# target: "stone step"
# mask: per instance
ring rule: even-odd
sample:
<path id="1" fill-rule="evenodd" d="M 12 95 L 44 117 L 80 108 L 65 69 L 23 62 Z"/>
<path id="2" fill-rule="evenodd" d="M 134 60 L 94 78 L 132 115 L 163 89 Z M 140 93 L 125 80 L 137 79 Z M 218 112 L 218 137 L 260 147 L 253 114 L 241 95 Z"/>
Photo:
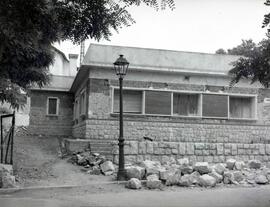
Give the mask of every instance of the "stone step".
<path id="1" fill-rule="evenodd" d="M 112 151 L 113 147 L 111 143 L 111 142 L 99 140 L 81 139 L 65 139 L 64 141 L 64 145 L 67 152 L 70 154 L 81 151 L 85 149 L 91 149 L 92 152 L 94 152 L 102 154 L 112 154 Z"/>

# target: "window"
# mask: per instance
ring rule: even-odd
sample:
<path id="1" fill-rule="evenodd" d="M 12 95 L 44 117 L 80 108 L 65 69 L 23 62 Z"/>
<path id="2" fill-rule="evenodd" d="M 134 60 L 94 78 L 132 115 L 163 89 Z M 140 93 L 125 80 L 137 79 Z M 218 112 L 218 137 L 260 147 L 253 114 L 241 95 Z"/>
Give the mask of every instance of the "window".
<path id="1" fill-rule="evenodd" d="M 198 116 L 199 114 L 199 94 L 180 94 L 174 93 L 173 98 L 173 113 L 174 115 L 191 116 Z"/>
<path id="2" fill-rule="evenodd" d="M 209 117 L 224 118 L 228 118 L 228 96 L 226 95 L 207 94 L 206 94 L 203 94 L 202 113 L 203 111 L 202 115 L 205 117 Z"/>
<path id="3" fill-rule="evenodd" d="M 123 90 L 123 111 L 124 113 L 128 113 L 141 114 L 142 112 L 142 91 L 128 90 Z M 119 113 L 119 90 L 114 90 L 114 97 L 113 112 L 115 113 Z"/>
<path id="4" fill-rule="evenodd" d="M 166 115 L 170 115 L 171 113 L 171 94 L 170 92 L 152 91 L 146 91 L 145 94 L 145 113 L 148 114 L 155 114 Z"/>
<path id="5" fill-rule="evenodd" d="M 78 101 L 79 103 L 78 98 L 75 99 L 74 108 L 74 120 L 78 118 L 79 116 L 79 106 Z"/>
<path id="6" fill-rule="evenodd" d="M 47 115 L 58 115 L 58 109 L 59 99 L 55 97 L 48 97 L 47 102 Z"/>
<path id="7" fill-rule="evenodd" d="M 219 119 L 256 119 L 256 97 L 253 95 L 245 95 L 218 93 L 198 92 L 170 91 L 164 90 L 162 91 L 146 89 L 125 89 L 123 91 L 123 112 L 133 114 L 160 115 L 172 116 L 195 117 Z M 119 89 L 113 89 L 113 95 L 112 102 L 113 106 L 112 111 L 114 113 L 119 113 Z"/>
<path id="8" fill-rule="evenodd" d="M 85 92 L 86 91 L 82 92 L 80 96 L 80 100 L 79 113 L 80 115 L 85 114 L 85 107 L 86 109 L 85 104 L 86 106 L 85 99 Z"/>
<path id="9" fill-rule="evenodd" d="M 231 96 L 229 100 L 230 104 L 229 103 L 230 113 L 230 117 L 233 118 L 255 118 L 255 112 L 254 114 L 255 106 L 255 98 L 251 97 L 239 97 Z"/>

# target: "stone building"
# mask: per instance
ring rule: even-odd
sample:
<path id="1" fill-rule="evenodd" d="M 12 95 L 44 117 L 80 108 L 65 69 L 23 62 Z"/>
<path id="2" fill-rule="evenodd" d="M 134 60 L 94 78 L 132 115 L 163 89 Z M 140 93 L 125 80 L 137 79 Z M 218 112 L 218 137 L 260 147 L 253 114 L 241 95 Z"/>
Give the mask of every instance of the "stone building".
<path id="1" fill-rule="evenodd" d="M 72 128 L 73 106 L 74 99 L 73 95 L 70 91 L 70 88 L 77 73 L 77 63 L 78 55 L 72 54 L 69 55 L 69 59 L 58 49 L 54 48 L 55 55 L 55 59 L 53 64 L 49 67 L 51 82 L 50 80 L 50 84 L 42 88 L 36 87 L 32 87 L 30 94 L 30 99 L 29 103 L 30 107 L 29 114 L 29 133 L 36 135 L 44 135 L 48 136 L 52 135 L 56 135 L 69 137 L 72 133 Z"/>
<path id="2" fill-rule="evenodd" d="M 82 147 L 90 144 L 91 150 L 112 155 L 117 163 L 117 143 L 119 126 L 118 117 L 119 98 L 118 79 L 113 70 L 113 63 L 122 53 L 130 63 L 129 70 L 124 80 L 124 137 L 126 141 L 125 152 L 127 162 L 148 159 L 165 161 L 169 156 L 180 157 L 187 157 L 194 161 L 222 162 L 231 157 L 241 160 L 258 159 L 264 162 L 270 162 L 269 126 L 270 116 L 270 90 L 264 89 L 258 84 L 250 85 L 248 81 L 242 81 L 233 88 L 229 88 L 230 78 L 227 74 L 231 67 L 230 62 L 237 60 L 236 56 L 174 51 L 128 47 L 110 46 L 91 44 L 76 76 L 55 76 L 55 88 L 33 90 L 30 111 L 30 125 L 39 133 L 48 133 L 58 135 L 71 136 L 78 140 L 67 142 L 71 145 Z"/>
<path id="3" fill-rule="evenodd" d="M 87 52 L 82 65 L 69 91 L 74 94 L 73 137 L 88 140 L 93 149 L 102 151 L 111 150 L 110 143 L 117 143 L 118 135 L 118 114 L 119 100 L 118 80 L 113 70 L 113 63 L 119 54 L 123 54 L 130 63 L 129 71 L 124 80 L 124 136 L 126 140 L 125 153 L 128 161 L 139 161 L 144 159 L 165 160 L 170 156 L 180 157 L 185 156 L 197 161 L 221 162 L 230 157 L 243 160 L 256 159 L 268 162 L 270 157 L 269 130 L 269 103 L 270 91 L 262 88 L 257 84 L 250 85 L 248 81 L 243 81 L 232 88 L 229 87 L 230 79 L 228 72 L 231 67 L 230 62 L 237 60 L 237 56 L 185 52 L 151 49 L 127 47 L 97 45 L 91 44 Z M 111 149 L 117 162 L 117 145 Z M 149 137 L 154 141 L 147 141 Z"/>

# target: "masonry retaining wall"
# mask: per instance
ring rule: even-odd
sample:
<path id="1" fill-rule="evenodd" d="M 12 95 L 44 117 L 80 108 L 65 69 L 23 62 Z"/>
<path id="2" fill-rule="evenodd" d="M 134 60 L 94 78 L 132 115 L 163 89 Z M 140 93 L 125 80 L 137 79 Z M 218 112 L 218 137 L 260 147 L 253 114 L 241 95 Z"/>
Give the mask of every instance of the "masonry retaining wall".
<path id="1" fill-rule="evenodd" d="M 247 161 L 251 159 L 258 159 L 264 162 L 270 162 L 270 136 L 269 138 L 270 127 L 265 125 L 260 125 L 208 123 L 193 123 L 171 122 L 132 120 L 125 119 L 124 124 L 124 136 L 126 140 L 125 151 L 127 162 L 138 162 L 144 159 L 148 159 L 164 161 L 170 156 L 177 158 L 188 157 L 193 161 L 222 162 L 229 158 Z M 117 141 L 119 133 L 118 120 L 105 120 L 89 119 L 85 121 L 86 133 L 84 138 L 90 139 L 93 143 L 97 140 L 104 141 L 108 146 L 108 140 L 111 144 L 111 152 L 114 156 L 114 161 L 118 162 L 118 148 Z M 146 141 L 144 137 L 152 138 L 154 142 Z"/>
<path id="2" fill-rule="evenodd" d="M 168 117 L 141 115 L 124 115 L 124 136 L 126 140 L 125 152 L 127 161 L 140 161 L 143 159 L 157 159 L 161 161 L 165 159 L 169 156 L 180 157 L 188 157 L 194 161 L 221 162 L 231 157 L 245 161 L 255 158 L 268 163 L 270 155 L 269 147 L 270 141 L 270 104 L 263 101 L 265 97 L 270 98 L 270 90 L 254 88 L 233 88 L 225 87 L 225 91 L 229 93 L 250 94 L 254 94 L 258 95 L 257 112 L 258 120 L 237 120 L 197 118 Z M 119 134 L 119 127 L 118 116 L 111 113 L 111 99 L 110 86 L 118 86 L 117 80 L 90 79 L 89 86 L 88 112 L 87 119 L 73 126 L 73 136 L 77 138 L 88 139 L 93 143 L 103 141 L 106 143 L 111 142 L 111 152 L 114 156 L 114 161 L 117 162 L 117 151 L 118 145 L 114 146 L 117 141 Z M 174 90 L 204 91 L 203 85 L 167 83 L 166 88 Z M 125 81 L 125 87 L 130 87 L 147 88 L 151 86 L 156 89 L 160 88 L 164 88 L 164 83 L 133 81 Z M 209 86 L 210 91 L 218 91 L 224 87 L 220 86 Z M 153 139 L 153 142 L 145 141 L 144 136 Z"/>

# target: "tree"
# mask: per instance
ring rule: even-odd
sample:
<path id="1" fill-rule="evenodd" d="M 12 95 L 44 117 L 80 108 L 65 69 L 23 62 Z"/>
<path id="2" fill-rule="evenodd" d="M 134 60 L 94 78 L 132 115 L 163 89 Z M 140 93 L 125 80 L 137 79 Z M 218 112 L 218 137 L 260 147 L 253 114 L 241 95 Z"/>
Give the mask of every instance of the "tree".
<path id="1" fill-rule="evenodd" d="M 41 87 L 49 82 L 49 74 L 48 67 L 53 61 L 52 44 L 58 41 L 69 39 L 75 43 L 79 43 L 83 40 L 90 38 L 98 40 L 104 38 L 108 40 L 112 34 L 113 30 L 117 31 L 124 26 L 129 26 L 135 22 L 127 10 L 127 7 L 134 5 L 138 6 L 144 3 L 145 4 L 156 9 L 164 8 L 168 5 L 172 10 L 174 7 L 174 0 L 110 0 L 37 0 L 1 0 L 0 3 L 0 95 L 0 101 L 10 103 L 12 107 L 17 108 L 21 105 L 21 100 L 23 97 L 21 90 L 26 91 L 35 84 Z"/>
<path id="2" fill-rule="evenodd" d="M 248 57 L 252 55 L 252 52 L 255 47 L 256 47 L 256 43 L 254 43 L 252 39 L 248 39 L 250 40 L 242 40 L 242 43 L 239 45 L 231 49 L 228 49 L 228 54 L 233 55 L 239 55 L 243 56 L 241 55 Z"/>
<path id="3" fill-rule="evenodd" d="M 215 54 L 227 54 L 227 53 L 223 48 L 219 48 L 221 49 L 216 50 Z"/>
<path id="4" fill-rule="evenodd" d="M 270 13 L 264 15 L 264 18 L 262 26 L 264 28 L 268 27 L 267 32 L 267 39 L 262 40 L 257 46 L 252 40 L 248 40 L 242 45 L 243 47 L 236 50 L 232 49 L 232 52 L 236 54 L 245 56 L 246 57 L 241 57 L 236 61 L 232 63 L 233 67 L 229 72 L 232 76 L 231 84 L 232 86 L 237 83 L 242 79 L 247 79 L 251 80 L 251 84 L 258 81 L 265 87 L 268 88 L 270 83 L 270 27 Z M 267 6 L 270 6 L 270 0 L 266 0 L 264 4 Z"/>
<path id="5" fill-rule="evenodd" d="M 253 82 L 259 81 L 263 86 L 267 88 L 269 87 L 270 79 L 270 39 L 265 39 L 256 45 L 257 44 L 251 44 L 254 46 L 250 46 L 249 50 L 242 50 L 241 49 L 242 53 L 236 53 L 243 56 L 244 57 L 241 57 L 236 61 L 232 63 L 233 67 L 229 72 L 232 76 L 231 84 L 232 86 L 237 83 L 242 79 L 250 79 L 252 84 Z"/>

